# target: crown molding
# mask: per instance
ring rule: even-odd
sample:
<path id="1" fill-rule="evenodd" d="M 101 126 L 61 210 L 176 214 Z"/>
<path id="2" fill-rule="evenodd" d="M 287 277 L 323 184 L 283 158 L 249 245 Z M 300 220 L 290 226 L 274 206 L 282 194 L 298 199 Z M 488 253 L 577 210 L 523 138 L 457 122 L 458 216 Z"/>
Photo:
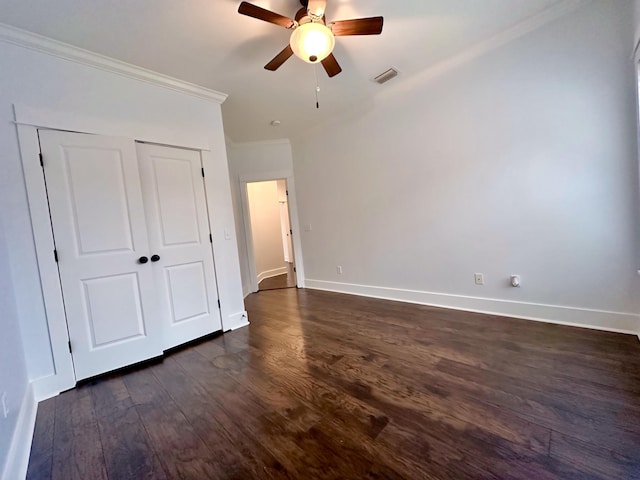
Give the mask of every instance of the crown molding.
<path id="1" fill-rule="evenodd" d="M 43 36 L 26 31 L 0 22 L 0 42 L 11 44 L 105 71 L 166 88 L 220 104 L 226 100 L 227 95 L 204 87 L 149 70 L 71 45 Z"/>

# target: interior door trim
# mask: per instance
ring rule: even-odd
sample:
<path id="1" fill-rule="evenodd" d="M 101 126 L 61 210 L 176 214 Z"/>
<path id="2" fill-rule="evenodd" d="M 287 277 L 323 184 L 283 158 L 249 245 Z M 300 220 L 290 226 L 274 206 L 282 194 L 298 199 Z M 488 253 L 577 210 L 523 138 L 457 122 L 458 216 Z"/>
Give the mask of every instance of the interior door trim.
<path id="1" fill-rule="evenodd" d="M 211 151 L 211 147 L 206 137 L 192 132 L 187 129 L 181 129 L 178 124 L 175 129 L 168 130 L 161 127 L 156 127 L 139 131 L 132 130 L 136 126 L 129 123 L 125 125 L 121 122 L 110 121 L 100 118 L 74 113 L 41 109 L 14 103 L 14 123 L 18 125 L 89 134 L 132 138 L 137 141 L 142 142 L 202 151 Z"/>
<path id="2" fill-rule="evenodd" d="M 249 213 L 247 183 L 285 179 L 289 195 L 288 203 L 289 211 L 290 226 L 293 233 L 292 235 L 294 264 L 296 269 L 296 278 L 298 288 L 305 288 L 305 281 L 301 237 L 300 235 L 301 231 L 299 223 L 293 171 L 289 170 L 280 170 L 248 174 L 238 174 L 238 180 L 243 218 L 243 223 L 247 253 L 246 259 L 248 264 L 251 284 L 249 287 L 253 293 L 258 291 L 257 276 L 255 269 L 255 261 L 253 247 L 253 241 Z"/>

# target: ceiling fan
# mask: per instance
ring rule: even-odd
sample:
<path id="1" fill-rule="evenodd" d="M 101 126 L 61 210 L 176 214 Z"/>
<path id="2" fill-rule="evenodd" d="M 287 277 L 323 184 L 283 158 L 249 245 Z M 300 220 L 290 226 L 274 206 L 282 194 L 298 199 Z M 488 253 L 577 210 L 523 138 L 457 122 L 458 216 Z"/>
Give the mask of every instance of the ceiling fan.
<path id="1" fill-rule="evenodd" d="M 340 73 L 342 69 L 332 53 L 335 43 L 335 36 L 364 35 L 376 35 L 382 33 L 383 23 L 383 16 L 375 17 L 337 21 L 327 24 L 325 18 L 325 11 L 327 0 L 299 0 L 303 7 L 297 12 L 294 19 L 289 18 L 244 1 L 239 5 L 239 13 L 283 27 L 292 31 L 290 43 L 263 68 L 274 72 L 294 54 L 306 62 L 312 64 L 321 63 L 328 75 L 332 77 Z"/>

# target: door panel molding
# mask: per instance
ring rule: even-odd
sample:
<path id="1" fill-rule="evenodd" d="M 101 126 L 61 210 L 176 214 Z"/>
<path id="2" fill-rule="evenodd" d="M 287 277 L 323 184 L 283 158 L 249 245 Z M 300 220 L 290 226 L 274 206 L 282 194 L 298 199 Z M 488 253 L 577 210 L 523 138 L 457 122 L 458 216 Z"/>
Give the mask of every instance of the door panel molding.
<path id="1" fill-rule="evenodd" d="M 67 323 L 76 379 L 85 379 L 161 355 L 163 342 L 153 267 L 137 260 L 150 253 L 141 183 L 135 144 L 132 139 L 45 130 L 39 133 L 44 162 L 44 173 L 48 194 L 52 226 L 59 259 L 58 265 L 64 300 Z M 82 250 L 85 245 L 92 245 L 104 252 L 100 255 L 85 255 Z"/>
<path id="2" fill-rule="evenodd" d="M 217 289 L 215 263 L 209 228 L 210 221 L 207 206 L 201 154 L 196 151 L 170 147 L 138 143 L 136 147 L 138 156 L 149 237 L 149 242 L 152 253 L 160 257 L 152 266 L 157 272 L 158 291 L 163 293 L 159 301 L 164 333 L 163 349 L 168 349 L 194 339 L 222 329 L 221 311 L 217 307 L 219 298 Z"/>

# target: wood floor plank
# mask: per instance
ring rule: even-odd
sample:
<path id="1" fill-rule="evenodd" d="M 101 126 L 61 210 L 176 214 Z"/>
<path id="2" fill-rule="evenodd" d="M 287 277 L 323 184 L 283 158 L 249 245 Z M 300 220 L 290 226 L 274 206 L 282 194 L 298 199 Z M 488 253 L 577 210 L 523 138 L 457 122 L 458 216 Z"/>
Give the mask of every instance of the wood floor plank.
<path id="1" fill-rule="evenodd" d="M 167 477 L 154 450 L 149 437 L 121 376 L 103 378 L 94 382 L 91 389 L 97 420 L 101 436 L 108 476 L 112 479 L 132 480 L 143 479 L 166 479 Z"/>
<path id="2" fill-rule="evenodd" d="M 408 411 L 393 407 L 387 408 L 384 402 L 369 392 L 359 389 L 356 398 L 352 397 L 347 401 L 336 399 L 336 392 L 350 391 L 347 389 L 334 389 L 310 379 L 305 387 L 296 386 L 304 377 L 303 372 L 294 370 L 281 376 L 271 376 L 269 381 L 273 388 L 277 388 L 277 382 L 285 386 L 286 390 L 299 396 L 322 410 L 331 413 L 314 429 L 319 430 L 326 428 L 335 436 L 340 436 L 340 432 L 346 432 L 345 444 L 349 444 L 349 439 L 357 439 L 360 451 L 366 451 L 374 430 L 375 450 L 380 453 L 396 451 L 399 444 L 404 443 L 402 462 L 390 465 L 401 473 L 409 465 L 409 479 L 420 471 L 420 478 L 482 478 L 486 474 L 495 474 L 497 478 L 509 478 L 508 472 L 521 470 L 527 472 L 528 478 L 587 478 L 572 468 L 566 468 L 561 477 L 549 465 L 545 456 L 496 439 L 489 434 L 476 431 L 460 431 L 438 422 L 428 421 Z M 258 377 L 250 377 L 249 383 L 258 388 L 260 381 Z M 371 407 L 370 402 L 385 410 L 390 417 Z M 425 452 L 429 452 L 429 464 L 424 464 Z M 282 365 L 278 371 L 286 370 L 292 365 Z M 384 418 L 383 428 L 375 427 Z M 394 458 L 391 452 L 383 457 Z M 331 398 L 330 402 L 323 402 L 324 398 Z M 457 442 L 450 442 L 451 438 L 458 438 Z M 380 431 L 384 431 L 384 435 L 377 437 Z M 257 350 L 251 355 L 261 355 Z M 490 445 L 498 445 L 494 450 Z M 474 428 L 470 424 L 465 428 Z M 275 364 L 272 371 L 276 372 Z"/>
<path id="3" fill-rule="evenodd" d="M 216 460 L 229 478 L 250 479 L 284 479 L 291 478 L 280 463 L 259 444 L 246 435 L 235 425 L 231 425 L 222 408 L 200 383 L 194 380 L 180 365 L 175 358 L 167 358 L 164 363 L 153 368 L 153 373 L 171 396 L 190 422 L 198 435 L 215 455 Z"/>
<path id="4" fill-rule="evenodd" d="M 100 435 L 95 415 L 90 387 L 84 386 L 69 391 L 57 398 L 56 405 L 53 450 L 53 465 L 51 479 L 56 480 L 84 480 L 88 478 L 99 480 L 104 480 L 108 479 Z"/>
<path id="5" fill-rule="evenodd" d="M 39 403 L 37 412 L 36 423 L 32 443 L 29 463 L 27 475 L 28 480 L 36 479 L 51 478 L 52 474 L 53 450 L 56 397 L 44 401 Z"/>
<path id="6" fill-rule="evenodd" d="M 349 396 L 325 388 L 320 384 L 311 380 L 300 371 L 281 369 L 277 375 L 274 368 L 269 376 L 249 365 L 243 371 L 242 376 L 230 372 L 244 387 L 258 395 L 272 408 L 278 412 L 290 422 L 297 423 L 300 413 L 306 410 L 324 412 L 323 416 L 312 424 L 309 429 L 310 433 L 336 454 L 349 458 L 350 467 L 354 470 L 351 474 L 356 477 L 367 478 L 367 475 L 381 475 L 385 478 L 402 478 L 403 469 L 392 465 L 393 449 L 379 451 L 371 446 L 389 420 L 384 414 L 367 406 L 363 406 Z M 339 426 L 331 421 L 339 414 L 343 416 L 353 416 L 366 417 L 364 430 L 359 424 L 357 429 L 348 428 L 343 424 Z M 347 455 L 346 450 L 352 450 L 354 455 Z M 261 352 L 251 352 L 253 356 Z"/>
<path id="7" fill-rule="evenodd" d="M 169 478 L 220 478 L 225 474 L 220 465 L 215 462 L 215 452 L 210 451 L 197 434 L 178 406 L 173 401 L 155 377 L 148 369 L 128 373 L 123 378 L 125 384 L 137 411 L 143 422 L 160 461 Z"/>
<path id="8" fill-rule="evenodd" d="M 639 459 L 640 455 L 636 450 L 635 455 L 628 456 L 618 453 L 600 445 L 595 445 L 591 442 L 585 442 L 559 432 L 553 431 L 552 438 L 550 456 L 563 461 L 574 466 L 586 475 L 600 475 L 609 480 L 621 480 L 640 479 L 640 466 Z"/>
<path id="9" fill-rule="evenodd" d="M 260 292 L 245 299 L 251 325 L 168 353 L 163 362 L 106 376 L 40 405 L 29 469 L 29 479 L 50 478 L 195 478 L 294 480 L 300 478 L 327 479 L 455 479 L 616 480 L 640 478 L 640 343 L 632 336 L 324 292 L 292 289 Z"/>
<path id="10" fill-rule="evenodd" d="M 462 428 L 471 423 L 492 433 L 542 452 L 548 451 L 550 431 L 529 422 L 518 419 L 508 413 L 503 412 L 491 405 L 478 402 L 467 402 L 454 395 L 444 398 L 428 394 L 415 388 L 416 384 L 420 385 L 421 375 L 415 374 L 405 379 L 399 377 L 389 368 L 379 368 L 366 361 L 357 361 L 350 363 L 344 357 L 333 369 L 331 365 L 309 362 L 309 369 L 316 372 L 319 377 L 333 378 L 342 389 L 353 390 L 357 396 L 365 391 L 378 394 L 395 407 L 415 412 L 429 412 L 430 418 L 435 418 L 453 427 Z M 369 379 L 369 383 L 363 383 L 361 379 Z M 279 362 L 275 358 L 274 367 Z"/>
<path id="11" fill-rule="evenodd" d="M 303 410 L 296 415 L 295 422 L 288 421 L 277 412 L 267 407 L 264 403 L 235 380 L 219 369 L 212 369 L 203 358 L 194 357 L 198 352 L 186 352 L 177 359 L 192 378 L 200 382 L 223 407 L 226 413 L 254 439 L 262 443 L 279 462 L 297 479 L 306 475 L 310 478 L 327 479 L 340 478 L 341 472 L 338 465 L 326 463 L 326 459 L 334 457 L 325 446 L 313 442 L 307 435 L 308 429 L 321 418 L 322 414 Z"/>
<path id="12" fill-rule="evenodd" d="M 344 392 L 332 388 L 302 371 L 290 365 L 282 365 L 280 369 L 276 369 L 276 365 L 272 365 L 269 370 L 271 374 L 267 379 L 258 371 L 246 370 L 240 380 L 249 388 L 258 391 L 269 391 L 271 397 L 278 397 L 277 392 L 284 392 L 297 398 L 309 407 L 326 413 L 314 427 L 314 435 L 332 439 L 332 445 L 339 445 L 339 450 L 352 449 L 359 452 L 357 455 L 373 464 L 377 462 L 379 469 L 386 469 L 390 472 L 383 478 L 392 478 L 392 475 L 402 474 L 407 478 L 414 478 L 419 471 L 421 478 L 449 478 L 437 476 L 446 471 L 446 467 L 437 462 L 427 467 L 422 463 L 424 457 L 417 458 L 405 455 L 398 459 L 394 442 L 379 442 L 379 434 L 389 426 L 390 421 L 386 414 Z M 479 472 L 470 467 L 473 473 L 469 478 L 477 477 Z M 274 404 L 279 405 L 284 402 L 275 399 Z M 259 355 L 259 352 L 252 352 L 252 355 Z M 419 441 L 426 440 L 424 436 Z"/>

